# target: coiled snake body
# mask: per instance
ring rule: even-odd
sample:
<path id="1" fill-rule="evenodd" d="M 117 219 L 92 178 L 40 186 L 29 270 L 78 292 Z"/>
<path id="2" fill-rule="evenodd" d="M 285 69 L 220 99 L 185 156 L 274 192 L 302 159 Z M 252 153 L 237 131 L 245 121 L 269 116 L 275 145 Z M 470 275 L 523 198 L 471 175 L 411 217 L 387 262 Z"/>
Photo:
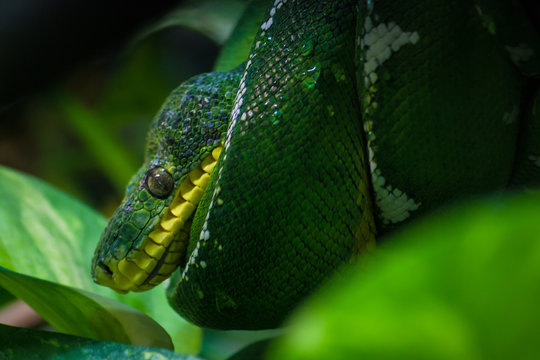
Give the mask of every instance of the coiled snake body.
<path id="1" fill-rule="evenodd" d="M 525 22 L 519 22 L 519 32 L 505 31 L 510 25 L 498 23 L 502 10 L 487 1 L 342 1 L 271 0 L 246 62 L 230 72 L 202 74 L 184 83 L 171 94 L 151 125 L 145 162 L 128 186 L 126 197 L 108 223 L 93 259 L 93 277 L 97 282 L 121 292 L 147 290 L 172 275 L 167 293 L 170 304 L 183 316 L 202 327 L 250 329 L 277 327 L 296 304 L 342 265 L 370 252 L 377 236 L 444 203 L 473 194 L 503 189 L 509 185 L 538 185 L 540 177 L 539 125 L 530 114 L 533 98 L 524 93 L 535 86 L 524 86 L 524 76 L 538 76 L 538 34 Z M 521 14 L 510 5 L 506 6 L 504 21 Z"/>

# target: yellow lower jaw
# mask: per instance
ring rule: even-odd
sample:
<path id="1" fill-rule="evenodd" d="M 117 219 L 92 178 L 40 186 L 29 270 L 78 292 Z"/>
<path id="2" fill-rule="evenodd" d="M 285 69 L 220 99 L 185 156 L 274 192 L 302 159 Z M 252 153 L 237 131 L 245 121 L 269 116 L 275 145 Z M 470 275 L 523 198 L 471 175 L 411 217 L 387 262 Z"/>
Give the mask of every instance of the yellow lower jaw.
<path id="1" fill-rule="evenodd" d="M 211 173 L 219 157 L 221 150 L 221 146 L 212 151 L 211 155 L 207 156 L 198 167 L 191 171 L 188 176 L 181 184 L 173 200 L 158 224 L 155 228 L 142 242 L 138 249 L 133 250 L 128 256 L 117 263 L 117 269 L 113 269 L 113 288 L 119 292 L 136 291 L 144 291 L 150 289 L 169 277 L 185 257 L 189 240 L 189 233 L 191 225 L 191 218 L 209 181 Z M 159 261 L 161 266 L 155 271 Z"/>

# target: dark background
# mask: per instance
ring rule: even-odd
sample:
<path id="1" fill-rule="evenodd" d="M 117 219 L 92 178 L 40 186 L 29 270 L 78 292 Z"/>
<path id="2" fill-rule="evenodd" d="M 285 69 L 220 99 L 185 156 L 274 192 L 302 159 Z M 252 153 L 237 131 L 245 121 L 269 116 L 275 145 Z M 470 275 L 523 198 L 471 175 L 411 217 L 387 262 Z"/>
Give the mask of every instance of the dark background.
<path id="1" fill-rule="evenodd" d="M 244 1 L 225 1 L 218 10 L 211 7 L 217 2 L 175 1 L 167 0 L 143 3 L 99 1 L 41 0 L 0 1 L 0 164 L 35 175 L 72 194 L 108 216 L 122 197 L 124 185 L 142 162 L 145 138 L 149 122 L 170 91 L 190 76 L 211 70 L 223 39 L 217 39 L 211 33 L 226 33 L 236 20 Z M 172 22 L 185 25 L 164 26 Z"/>

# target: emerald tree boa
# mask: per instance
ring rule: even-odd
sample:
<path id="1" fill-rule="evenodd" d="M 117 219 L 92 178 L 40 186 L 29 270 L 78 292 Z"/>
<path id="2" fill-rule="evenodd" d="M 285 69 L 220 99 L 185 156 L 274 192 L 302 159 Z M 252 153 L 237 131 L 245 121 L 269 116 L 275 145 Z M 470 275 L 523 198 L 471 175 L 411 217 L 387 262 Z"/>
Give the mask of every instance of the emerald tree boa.
<path id="1" fill-rule="evenodd" d="M 359 261 L 373 251 L 377 237 L 446 203 L 480 194 L 516 187 L 537 187 L 540 179 L 540 121 L 534 111 L 540 38 L 519 5 L 513 2 L 469 1 L 321 1 L 269 0 L 247 59 L 232 71 L 203 74 L 188 80 L 171 93 L 152 123 L 149 133 L 145 162 L 128 184 L 125 199 L 110 219 L 94 255 L 92 273 L 95 281 L 121 292 L 147 290 L 171 276 L 166 294 L 172 307 L 185 318 L 201 326 L 228 329 L 255 329 L 276 327 L 299 302 L 347 262 Z"/>

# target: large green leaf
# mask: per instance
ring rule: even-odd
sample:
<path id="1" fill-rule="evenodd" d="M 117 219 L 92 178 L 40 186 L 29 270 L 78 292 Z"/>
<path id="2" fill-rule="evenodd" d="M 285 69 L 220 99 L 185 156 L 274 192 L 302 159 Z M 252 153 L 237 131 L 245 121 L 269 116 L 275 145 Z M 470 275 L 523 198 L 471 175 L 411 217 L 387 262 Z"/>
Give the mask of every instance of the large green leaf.
<path id="1" fill-rule="evenodd" d="M 46 280 L 80 288 L 100 291 L 99 287 L 93 284 L 89 275 L 89 261 L 95 244 L 104 225 L 104 219 L 85 206 L 66 195 L 48 186 L 33 178 L 25 176 L 15 171 L 0 166 L 0 231 L 0 265 L 14 271 Z"/>
<path id="2" fill-rule="evenodd" d="M 49 281 L 53 283 L 35 282 L 32 278 L 24 277 L 15 282 L 15 275 L 2 270 L 2 279 L 12 285 L 2 285 L 9 291 L 26 300 L 32 297 L 37 298 L 45 292 L 50 297 L 54 294 L 59 298 L 56 307 L 42 306 L 35 309 L 48 319 L 63 306 L 59 303 L 62 297 L 69 296 L 68 300 L 87 301 L 90 308 L 96 307 L 96 299 L 91 295 L 62 287 L 55 286 L 55 283 L 65 285 L 97 294 L 128 304 L 150 315 L 166 328 L 173 338 L 177 351 L 196 353 L 200 345 L 200 329 L 185 322 L 167 304 L 162 286 L 150 292 L 138 294 L 119 295 L 111 290 L 94 284 L 89 275 L 91 258 L 98 239 L 106 221 L 93 211 L 76 200 L 36 179 L 0 166 L 0 196 L 3 200 L 0 204 L 0 266 L 21 274 Z M 78 326 L 99 327 L 101 325 L 77 324 L 80 318 L 76 317 L 65 321 L 65 325 L 74 329 L 62 328 L 62 331 L 77 333 Z M 164 333 L 158 334 L 151 323 L 151 319 L 147 318 L 148 337 L 162 338 Z M 110 302 L 104 304 L 102 300 L 100 307 L 112 310 L 103 316 L 110 314 L 126 314 L 113 310 L 120 305 Z M 132 319 L 132 315 L 124 319 L 116 316 L 118 322 Z M 122 324 L 123 329 L 132 325 Z M 54 297 L 51 304 L 55 304 Z"/>
<path id="3" fill-rule="evenodd" d="M 111 342 L 107 342 L 55 333 L 32 330 L 0 325 L 0 359 L 24 359 L 28 360 L 39 359 L 76 359 L 99 360 L 103 359 L 158 360 L 166 359 L 177 360 L 196 360 L 200 358 L 177 354 L 166 350 L 153 348 L 132 346 Z"/>
<path id="4" fill-rule="evenodd" d="M 89 338 L 107 340 L 130 344 L 168 348 L 173 348 L 170 338 L 163 328 L 142 313 L 119 302 L 87 292 L 66 286 L 19 274 L 0 267 L 0 285 L 9 290 L 16 296 L 22 299 L 42 316 L 59 331 Z"/>
<path id="5" fill-rule="evenodd" d="M 352 269 L 347 275 L 332 282 L 306 304 L 292 319 L 289 333 L 272 352 L 271 359 L 538 359 L 540 355 L 539 339 L 540 325 L 540 196 L 530 196 L 502 202 L 494 200 L 455 210 L 449 214 L 441 214 L 388 239 L 370 263 Z"/>

